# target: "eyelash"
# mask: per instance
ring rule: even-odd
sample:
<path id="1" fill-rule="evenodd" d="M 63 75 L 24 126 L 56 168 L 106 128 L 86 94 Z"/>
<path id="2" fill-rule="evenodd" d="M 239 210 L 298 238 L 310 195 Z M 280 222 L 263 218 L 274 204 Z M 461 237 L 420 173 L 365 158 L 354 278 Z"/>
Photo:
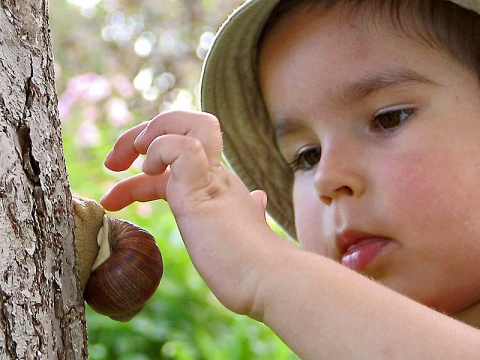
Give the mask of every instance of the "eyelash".
<path id="1" fill-rule="evenodd" d="M 321 153 L 321 148 L 316 146 L 305 146 L 299 150 L 296 154 L 294 159 L 289 164 L 293 172 L 299 171 L 307 171 L 314 167 L 320 161 Z M 315 156 L 314 164 L 307 164 L 306 158 L 309 154 Z"/>
<path id="2" fill-rule="evenodd" d="M 410 108 L 387 108 L 389 109 L 382 110 L 373 116 L 370 122 L 370 128 L 373 130 L 387 132 L 391 132 L 402 126 L 410 117 L 414 113 L 414 109 Z M 395 118 L 395 124 L 389 127 L 381 124 L 381 119 L 386 119 L 391 121 L 393 116 L 398 117 L 400 114 L 400 118 Z"/>

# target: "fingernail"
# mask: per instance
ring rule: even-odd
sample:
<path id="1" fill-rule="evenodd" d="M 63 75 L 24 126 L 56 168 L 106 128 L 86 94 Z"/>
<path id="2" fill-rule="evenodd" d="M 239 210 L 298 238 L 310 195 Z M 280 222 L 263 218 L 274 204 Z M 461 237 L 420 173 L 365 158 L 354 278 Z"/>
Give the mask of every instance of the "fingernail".
<path id="1" fill-rule="evenodd" d="M 267 195 L 264 191 L 263 196 L 263 197 L 262 201 L 263 199 L 263 204 L 264 208 L 266 208 L 268 200 L 267 197 Z"/>

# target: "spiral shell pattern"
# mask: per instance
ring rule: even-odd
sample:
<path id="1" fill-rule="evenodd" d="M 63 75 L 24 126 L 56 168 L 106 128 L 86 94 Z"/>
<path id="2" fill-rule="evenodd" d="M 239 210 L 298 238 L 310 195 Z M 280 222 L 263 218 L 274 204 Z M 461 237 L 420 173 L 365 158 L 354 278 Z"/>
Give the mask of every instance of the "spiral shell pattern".
<path id="1" fill-rule="evenodd" d="M 146 302 L 155 292 L 163 274 L 163 263 L 161 253 L 153 236 L 143 229 L 131 223 L 121 220 L 109 218 L 109 242 L 111 249 L 111 256 L 94 271 L 90 275 L 84 295 L 85 301 L 96 311 L 118 321 L 128 321 L 142 310 Z"/>

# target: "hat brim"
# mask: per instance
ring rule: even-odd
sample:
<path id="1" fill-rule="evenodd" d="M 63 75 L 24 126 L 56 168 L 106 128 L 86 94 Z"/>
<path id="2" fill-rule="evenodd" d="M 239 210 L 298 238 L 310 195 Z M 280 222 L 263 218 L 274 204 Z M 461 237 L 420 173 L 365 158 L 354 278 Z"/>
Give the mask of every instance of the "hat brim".
<path id="1" fill-rule="evenodd" d="M 224 143 L 224 155 L 229 165 L 250 190 L 261 189 L 267 193 L 268 201 L 267 212 L 290 236 L 295 237 L 295 232 L 291 194 L 292 176 L 289 166 L 275 148 L 272 126 L 262 99 L 257 79 L 257 55 L 256 46 L 263 27 L 278 0 L 268 0 L 264 1 L 250 1 L 245 3 L 228 18 L 219 31 L 212 49 L 207 56 L 202 75 L 201 102 L 202 110 L 212 113 L 220 119 Z M 225 123 L 221 119 L 228 119 Z"/>
<path id="2" fill-rule="evenodd" d="M 288 165 L 275 146 L 272 124 L 263 101 L 257 78 L 257 44 L 266 22 L 279 0 L 249 0 L 232 13 L 220 29 L 204 63 L 201 85 L 201 106 L 202 110 L 213 114 L 219 118 L 223 134 L 224 144 L 224 156 L 230 166 L 250 190 L 261 189 L 267 193 L 268 199 L 267 211 L 289 236 L 296 239 L 292 193 L 293 175 Z M 480 0 L 450 0 L 462 7 L 480 13 Z"/>

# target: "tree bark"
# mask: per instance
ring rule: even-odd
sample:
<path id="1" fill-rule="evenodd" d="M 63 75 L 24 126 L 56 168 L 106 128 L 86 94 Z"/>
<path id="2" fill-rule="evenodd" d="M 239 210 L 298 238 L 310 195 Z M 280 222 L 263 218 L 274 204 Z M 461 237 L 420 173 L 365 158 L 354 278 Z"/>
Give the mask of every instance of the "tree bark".
<path id="1" fill-rule="evenodd" d="M 50 41 L 47 0 L 1 0 L 0 17 L 0 359 L 87 359 L 87 339 L 83 304 L 76 267 L 71 198 L 63 154 L 60 125 L 57 109 L 57 98 L 54 85 L 53 58 Z"/>

